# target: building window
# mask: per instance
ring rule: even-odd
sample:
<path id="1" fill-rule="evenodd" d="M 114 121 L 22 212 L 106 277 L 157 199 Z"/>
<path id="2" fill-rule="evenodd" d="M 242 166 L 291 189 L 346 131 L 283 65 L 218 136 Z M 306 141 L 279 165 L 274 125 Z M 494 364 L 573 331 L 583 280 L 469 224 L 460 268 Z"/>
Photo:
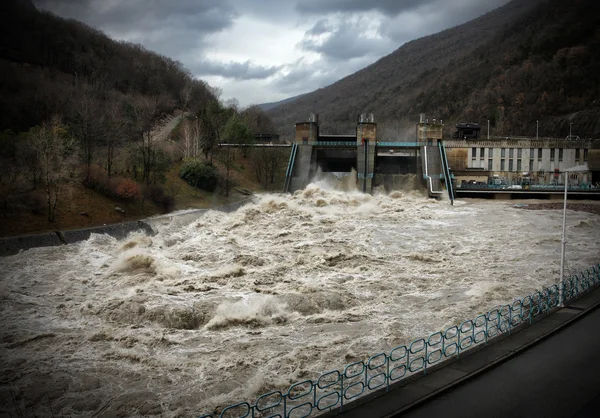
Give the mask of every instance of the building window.
<path id="1" fill-rule="evenodd" d="M 520 148 L 518 149 L 517 150 L 517 158 L 522 158 L 522 149 Z"/>
<path id="2" fill-rule="evenodd" d="M 555 158 L 555 149 L 553 148 L 551 149 L 550 150 L 550 160 L 554 160 Z"/>
<path id="3" fill-rule="evenodd" d="M 511 159 L 509 159 L 509 171 L 513 171 L 513 160 Z"/>
<path id="4" fill-rule="evenodd" d="M 542 158 L 542 148 L 539 148 L 538 151 L 538 159 L 541 160 Z"/>
<path id="5" fill-rule="evenodd" d="M 533 172 L 534 161 L 535 160 L 531 159 L 529 161 L 529 172 Z"/>
<path id="6" fill-rule="evenodd" d="M 576 149 L 575 152 L 575 157 L 576 161 L 580 160 L 580 149 Z"/>
<path id="7" fill-rule="evenodd" d="M 501 158 L 505 158 L 506 156 L 506 150 L 507 149 L 503 148 L 501 150 Z"/>
<path id="8" fill-rule="evenodd" d="M 564 151 L 563 149 L 559 149 L 559 161 L 563 161 L 563 151 Z"/>
<path id="9" fill-rule="evenodd" d="M 488 170 L 491 171 L 493 170 L 493 160 L 494 159 L 490 158 L 488 160 Z"/>
<path id="10" fill-rule="evenodd" d="M 513 158 L 514 156 L 514 150 L 515 149 L 511 148 L 509 150 L 509 158 Z"/>
<path id="11" fill-rule="evenodd" d="M 472 148 L 472 157 L 474 160 L 477 156 L 477 150 L 476 148 Z"/>
<path id="12" fill-rule="evenodd" d="M 523 160 L 519 159 L 517 161 L 517 171 L 520 172 L 521 172 L 522 168 L 522 161 Z"/>
<path id="13" fill-rule="evenodd" d="M 530 150 L 529 158 L 532 159 L 534 158 L 534 150 L 532 147 Z"/>
<path id="14" fill-rule="evenodd" d="M 488 158 L 493 158 L 493 148 L 488 148 Z"/>
<path id="15" fill-rule="evenodd" d="M 501 159 L 501 166 L 500 170 L 503 171 L 505 171 L 505 159 Z"/>
<path id="16" fill-rule="evenodd" d="M 584 161 L 588 161 L 588 149 L 584 149 Z"/>
<path id="17" fill-rule="evenodd" d="M 486 149 L 482 148 L 480 150 L 480 158 L 484 158 L 484 154 L 485 150 Z"/>

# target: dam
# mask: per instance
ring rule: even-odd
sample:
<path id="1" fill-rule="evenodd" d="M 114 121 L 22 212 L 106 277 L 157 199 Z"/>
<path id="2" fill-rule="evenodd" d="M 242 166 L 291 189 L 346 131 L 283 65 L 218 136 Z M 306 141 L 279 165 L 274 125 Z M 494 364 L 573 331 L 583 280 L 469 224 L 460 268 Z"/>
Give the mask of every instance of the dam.
<path id="1" fill-rule="evenodd" d="M 358 116 L 356 131 L 351 135 L 328 135 L 320 132 L 318 115 L 312 114 L 308 121 L 295 124 L 295 136 L 290 155 L 283 192 L 292 192 L 305 188 L 317 172 L 356 172 L 358 190 L 368 194 L 380 186 L 388 193 L 397 188 L 395 181 L 399 175 L 412 175 L 416 180 L 409 188 L 426 188 L 429 197 L 440 197 L 446 193 L 452 203 L 455 199 L 442 133 L 443 123 L 435 121 L 431 124 L 422 117 L 417 127 L 416 138 L 406 138 L 385 142 L 377 140 L 377 125 L 372 114 L 362 114 Z"/>
<path id="2" fill-rule="evenodd" d="M 486 140 L 479 137 L 479 133 L 444 139 L 444 126 L 441 120 L 428 121 L 422 114 L 414 135 L 381 142 L 378 138 L 377 125 L 372 114 L 358 116 L 355 132 L 347 135 L 329 135 L 321 132 L 318 115 L 312 114 L 307 122 L 295 123 L 295 136 L 291 144 L 290 158 L 286 172 L 283 193 L 294 192 L 307 186 L 317 172 L 353 172 L 358 190 L 369 194 L 375 190 L 420 189 L 431 198 L 448 198 L 452 205 L 456 198 L 531 199 L 559 199 L 563 198 L 565 182 L 571 199 L 600 200 L 600 140 L 569 140 L 553 138 L 493 137 Z M 399 185 L 404 175 L 411 175 L 411 185 Z M 462 127 L 472 124 L 457 124 L 460 134 Z"/>

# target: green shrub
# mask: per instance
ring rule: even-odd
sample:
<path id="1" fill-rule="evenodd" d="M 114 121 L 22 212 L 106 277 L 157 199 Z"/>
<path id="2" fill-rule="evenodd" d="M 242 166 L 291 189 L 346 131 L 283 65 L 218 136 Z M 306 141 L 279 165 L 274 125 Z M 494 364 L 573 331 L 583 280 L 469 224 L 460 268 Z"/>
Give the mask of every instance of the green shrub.
<path id="1" fill-rule="evenodd" d="M 212 164 L 198 161 L 189 161 L 183 165 L 180 171 L 180 177 L 184 179 L 189 184 L 197 188 L 212 192 L 216 189 L 218 178 L 217 172 L 215 168 Z"/>

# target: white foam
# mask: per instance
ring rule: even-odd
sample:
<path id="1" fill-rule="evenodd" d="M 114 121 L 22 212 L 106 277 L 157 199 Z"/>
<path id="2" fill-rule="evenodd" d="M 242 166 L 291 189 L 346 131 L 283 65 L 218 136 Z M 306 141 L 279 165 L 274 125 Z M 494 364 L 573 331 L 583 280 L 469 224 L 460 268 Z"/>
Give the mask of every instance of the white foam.
<path id="1" fill-rule="evenodd" d="M 292 195 L 265 194 L 232 214 L 210 211 L 183 222 L 159 221 L 159 233 L 151 238 L 135 233 L 122 242 L 102 235 L 76 245 L 32 250 L 0 260 L 3 275 L 0 291 L 5 340 L 19 348 L 3 350 L 0 369 L 20 371 L 11 378 L 17 394 L 28 394 L 31 379 L 53 386 L 46 379 L 48 370 L 79 390 L 51 397 L 54 415 L 69 415 L 73 408 L 92 398 L 110 399 L 102 413 L 116 416 L 125 387 L 130 405 L 140 405 L 157 397 L 179 415 L 197 414 L 302 380 L 438 330 L 525 295 L 558 279 L 562 214 L 550 211 L 527 211 L 494 201 L 439 202 L 410 191 L 365 195 L 355 191 L 344 192 L 337 187 L 349 177 L 319 180 Z M 568 216 L 567 262 L 571 271 L 596 263 L 600 248 L 596 234 L 599 216 L 575 211 Z M 36 415 L 49 415 L 51 411 L 42 409 Z"/>

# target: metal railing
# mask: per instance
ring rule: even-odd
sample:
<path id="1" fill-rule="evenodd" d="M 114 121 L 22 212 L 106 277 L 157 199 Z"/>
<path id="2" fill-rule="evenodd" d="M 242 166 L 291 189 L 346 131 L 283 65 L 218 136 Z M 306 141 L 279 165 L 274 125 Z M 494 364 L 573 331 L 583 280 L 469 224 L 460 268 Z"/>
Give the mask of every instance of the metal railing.
<path id="1" fill-rule="evenodd" d="M 290 156 L 286 173 L 285 181 L 284 182 L 283 193 L 287 193 L 289 190 L 293 173 L 298 146 L 295 142 L 292 146 L 290 153 Z"/>
<path id="2" fill-rule="evenodd" d="M 554 285 L 480 315 L 473 319 L 434 333 L 425 338 L 420 338 L 408 344 L 395 347 L 391 351 L 377 353 L 367 359 L 348 364 L 341 370 L 331 370 L 323 373 L 315 380 L 308 379 L 294 384 L 284 391 L 272 391 L 259 396 L 254 403 L 241 402 L 225 407 L 220 413 L 213 415 L 202 415 L 198 418 L 244 418 L 248 417 L 293 418 L 314 416 L 327 411 L 338 409 L 342 410 L 351 401 L 367 393 L 378 390 L 389 391 L 391 386 L 411 375 L 420 374 L 425 375 L 431 367 L 451 358 L 459 358 L 462 353 L 478 345 L 487 345 L 489 341 L 500 335 L 510 333 L 517 327 L 532 323 L 535 317 L 546 313 L 565 302 L 572 300 L 600 284 L 600 264 L 597 264 Z"/>
<path id="3" fill-rule="evenodd" d="M 445 180 L 445 184 L 451 204 L 452 206 L 454 203 L 454 199 L 455 199 L 452 182 L 452 178 L 450 174 L 447 158 L 443 141 L 439 140 L 438 143 L 442 168 Z"/>
<path id="4" fill-rule="evenodd" d="M 537 185 L 523 186 L 518 184 L 510 185 L 479 184 L 472 184 L 466 183 L 464 184 L 458 184 L 455 189 L 470 190 L 487 190 L 524 191 L 551 191 L 564 192 L 564 185 Z M 600 188 L 592 185 L 569 185 L 567 190 L 577 192 L 600 192 Z"/>
<path id="5" fill-rule="evenodd" d="M 362 145 L 362 142 L 354 141 L 310 141 L 308 142 L 297 143 L 300 145 L 321 146 L 334 147 L 357 147 Z M 377 141 L 372 143 L 379 147 L 385 147 L 408 148 L 419 148 L 422 144 L 418 142 L 389 142 Z"/>

